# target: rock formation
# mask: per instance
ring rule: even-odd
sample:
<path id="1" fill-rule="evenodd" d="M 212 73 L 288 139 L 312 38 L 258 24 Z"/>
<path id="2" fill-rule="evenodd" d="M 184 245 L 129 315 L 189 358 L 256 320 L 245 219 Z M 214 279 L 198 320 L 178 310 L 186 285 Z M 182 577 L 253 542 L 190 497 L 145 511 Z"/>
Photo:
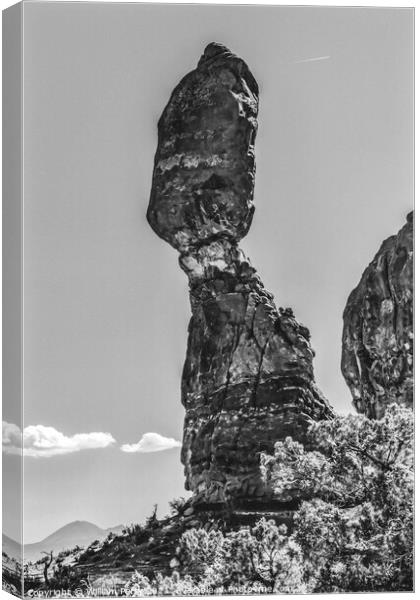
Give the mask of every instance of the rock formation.
<path id="1" fill-rule="evenodd" d="M 259 452 L 272 452 L 275 441 L 291 435 L 303 442 L 308 422 L 332 416 L 332 410 L 314 384 L 309 331 L 295 320 L 291 309 L 277 309 L 269 292 L 264 289 L 262 282 L 238 245 L 249 229 L 254 211 L 253 200 L 255 165 L 254 144 L 257 130 L 258 86 L 247 65 L 224 46 L 212 43 L 206 49 L 195 70 L 185 76 L 175 89 L 160 119 L 148 220 L 155 232 L 180 252 L 180 267 L 188 274 L 192 315 L 189 327 L 188 349 L 182 379 L 182 401 L 186 411 L 182 453 L 187 488 L 193 491 L 196 504 L 215 505 L 230 502 L 239 507 L 252 501 L 263 502 L 270 498 L 270 491 L 263 487 L 259 466 Z"/>
<path id="2" fill-rule="evenodd" d="M 407 216 L 407 222 L 398 233 L 384 241 L 374 259 L 365 270 L 359 283 L 350 295 L 343 315 L 344 323 L 342 342 L 342 372 L 351 391 L 356 409 L 372 418 L 380 418 L 387 405 L 393 402 L 398 402 L 409 407 L 413 406 L 413 212 Z"/>

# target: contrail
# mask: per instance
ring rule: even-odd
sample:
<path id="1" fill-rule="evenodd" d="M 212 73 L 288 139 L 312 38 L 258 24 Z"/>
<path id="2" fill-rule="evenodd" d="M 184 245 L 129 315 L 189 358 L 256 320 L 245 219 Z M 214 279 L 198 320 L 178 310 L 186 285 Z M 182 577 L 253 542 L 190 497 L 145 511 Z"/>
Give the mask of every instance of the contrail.
<path id="1" fill-rule="evenodd" d="M 330 59 L 332 57 L 329 55 L 325 56 L 323 56 L 315 57 L 304 59 L 293 61 L 292 60 L 292 64 L 303 63 L 308 62 L 312 62 Z"/>

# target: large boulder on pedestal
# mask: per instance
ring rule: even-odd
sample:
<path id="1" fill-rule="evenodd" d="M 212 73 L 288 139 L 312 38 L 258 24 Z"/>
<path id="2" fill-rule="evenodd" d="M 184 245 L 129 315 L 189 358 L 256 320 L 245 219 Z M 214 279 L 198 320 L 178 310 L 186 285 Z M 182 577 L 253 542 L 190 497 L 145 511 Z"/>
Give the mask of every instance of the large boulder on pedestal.
<path id="1" fill-rule="evenodd" d="M 307 426 L 315 420 L 332 417 L 332 410 L 314 383 L 312 350 L 309 339 L 309 331 L 296 320 L 291 309 L 278 309 L 256 272 L 238 245 L 252 223 L 255 162 L 254 143 L 257 129 L 258 87 L 247 65 L 221 44 L 209 44 L 199 62 L 197 69 L 186 76 L 175 89 L 161 117 L 150 201 L 147 216 L 154 231 L 180 252 L 180 267 L 188 275 L 192 315 L 189 327 L 188 347 L 182 378 L 182 402 L 186 411 L 182 451 L 182 461 L 185 467 L 186 487 L 194 492 L 193 501 L 198 505 L 264 506 L 273 501 L 271 490 L 266 488 L 261 476 L 259 461 L 260 452 L 272 452 L 275 442 L 291 435 L 304 443 Z"/>

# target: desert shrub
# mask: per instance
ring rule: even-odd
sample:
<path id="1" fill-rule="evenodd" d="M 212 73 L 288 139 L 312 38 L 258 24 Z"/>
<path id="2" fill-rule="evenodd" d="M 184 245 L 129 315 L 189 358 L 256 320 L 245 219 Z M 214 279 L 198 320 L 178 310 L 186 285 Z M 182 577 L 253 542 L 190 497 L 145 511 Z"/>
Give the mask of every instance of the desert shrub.
<path id="1" fill-rule="evenodd" d="M 360 415 L 341 416 L 332 420 L 314 424 L 309 431 L 310 440 L 317 451 L 306 451 L 301 444 L 289 438 L 276 444 L 274 455 L 262 457 L 262 468 L 266 479 L 275 489 L 279 497 L 287 499 L 297 492 L 306 499 L 294 517 L 295 529 L 292 537 L 303 551 L 305 581 L 314 578 L 314 591 L 389 591 L 412 590 L 413 583 L 413 411 L 392 404 L 381 420 L 372 420 Z"/>
<path id="2" fill-rule="evenodd" d="M 171 514 L 175 516 L 181 516 L 186 506 L 187 501 L 184 497 L 180 497 L 173 500 L 169 502 L 170 510 Z"/>
<path id="3" fill-rule="evenodd" d="M 165 576 L 158 572 L 152 580 L 136 571 L 132 576 L 130 580 L 124 587 L 124 595 L 131 597 L 158 596 L 181 596 L 196 595 L 200 594 L 199 588 L 190 575 L 181 578 L 177 572 L 174 573 L 170 576 Z"/>
<path id="4" fill-rule="evenodd" d="M 63 559 L 57 559 L 54 567 L 53 574 L 50 580 L 49 586 L 53 589 L 69 589 L 73 587 L 79 583 L 80 576 L 77 571 L 72 568 L 72 566 L 63 564 Z"/>
<path id="5" fill-rule="evenodd" d="M 277 526 L 274 521 L 262 518 L 254 527 L 246 527 L 224 534 L 212 531 L 208 532 L 202 529 L 188 531 L 182 536 L 180 544 L 180 555 L 186 554 L 193 568 L 202 573 L 202 583 L 212 588 L 246 590 L 254 584 L 259 584 L 265 591 L 280 593 L 298 593 L 307 591 L 301 576 L 303 569 L 301 550 L 295 542 L 287 536 L 286 526 Z"/>
<path id="6" fill-rule="evenodd" d="M 159 520 L 157 517 L 157 512 L 158 506 L 159 505 L 155 504 L 151 515 L 146 519 L 145 528 L 151 530 L 152 530 L 156 529 L 159 525 Z"/>
<path id="7" fill-rule="evenodd" d="M 178 555 L 184 569 L 188 574 L 181 577 L 176 571 L 169 577 L 158 573 L 155 577 L 151 578 L 135 573 L 130 583 L 128 595 L 207 595 L 217 593 L 305 592 L 308 588 L 302 582 L 302 558 L 300 550 L 294 542 L 287 537 L 285 527 L 277 527 L 273 521 L 262 519 L 253 527 L 223 534 L 217 531 L 208 532 L 203 529 L 192 529 L 184 533 L 180 540 Z"/>
<path id="8" fill-rule="evenodd" d="M 220 546 L 223 542 L 224 537 L 221 531 L 213 530 L 209 532 L 202 528 L 198 529 L 193 528 L 185 532 L 181 537 L 178 548 L 178 557 L 186 571 L 196 576 L 202 576 L 210 565 L 214 564 Z"/>
<path id="9" fill-rule="evenodd" d="M 133 524 L 130 526 L 126 527 L 123 533 L 127 536 L 128 540 L 131 540 L 135 545 L 139 545 L 145 542 L 147 542 L 150 536 L 151 532 L 146 526 L 139 524 Z"/>

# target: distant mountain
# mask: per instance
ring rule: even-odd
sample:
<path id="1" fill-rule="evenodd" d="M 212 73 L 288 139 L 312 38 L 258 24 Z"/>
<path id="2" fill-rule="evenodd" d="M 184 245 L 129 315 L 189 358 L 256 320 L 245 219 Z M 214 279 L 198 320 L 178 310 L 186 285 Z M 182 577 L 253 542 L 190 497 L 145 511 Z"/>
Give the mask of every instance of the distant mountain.
<path id="1" fill-rule="evenodd" d="M 43 540 L 39 542 L 24 545 L 24 562 L 34 562 L 38 560 L 43 556 L 42 552 L 48 552 L 52 551 L 55 555 L 64 550 L 71 549 L 77 546 L 86 547 L 96 540 L 103 540 L 110 533 L 119 533 L 124 529 L 122 525 L 106 529 L 101 528 L 92 523 L 85 521 L 74 521 L 57 530 Z M 3 551 L 7 553 L 10 557 L 18 558 L 20 553 L 19 548 L 19 544 L 7 536 L 3 534 Z"/>
<path id="2" fill-rule="evenodd" d="M 2 551 L 6 553 L 10 558 L 14 558 L 20 561 L 22 557 L 21 545 L 17 542 L 3 533 L 2 540 Z"/>

